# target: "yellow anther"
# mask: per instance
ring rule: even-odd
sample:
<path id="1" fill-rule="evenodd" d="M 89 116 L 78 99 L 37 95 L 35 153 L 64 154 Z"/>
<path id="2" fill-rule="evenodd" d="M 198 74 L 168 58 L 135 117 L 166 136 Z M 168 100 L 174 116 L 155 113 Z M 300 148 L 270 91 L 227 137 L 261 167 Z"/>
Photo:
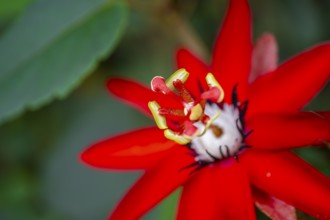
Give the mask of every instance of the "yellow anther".
<path id="1" fill-rule="evenodd" d="M 175 134 L 172 130 L 168 129 L 167 128 L 164 132 L 165 137 L 170 140 L 172 140 L 179 144 L 184 145 L 188 144 L 191 140 L 192 139 L 187 138 L 182 135 Z"/>
<path id="2" fill-rule="evenodd" d="M 224 92 L 222 88 L 212 73 L 208 73 L 206 77 L 206 81 L 211 89 L 211 87 L 215 87 L 219 89 L 220 91 L 220 96 L 217 101 L 219 103 L 223 100 L 224 96 Z"/>
<path id="3" fill-rule="evenodd" d="M 175 89 L 173 85 L 173 82 L 177 80 L 179 80 L 183 83 L 188 79 L 189 75 L 189 73 L 185 70 L 187 69 L 182 68 L 178 70 L 171 75 L 166 81 L 166 85 L 169 89 L 173 90 Z"/>
<path id="4" fill-rule="evenodd" d="M 203 113 L 203 109 L 201 105 L 199 104 L 195 105 L 194 107 L 192 107 L 190 116 L 189 117 L 190 120 L 193 121 L 200 119 L 200 118 Z"/>
<path id="5" fill-rule="evenodd" d="M 218 111 L 213 117 L 209 119 L 209 120 L 205 126 L 203 130 L 203 132 L 202 132 L 196 136 L 199 136 L 197 137 L 203 136 L 212 124 L 219 116 L 221 112 L 222 111 Z"/>
<path id="6" fill-rule="evenodd" d="M 151 112 L 158 127 L 158 128 L 163 129 L 167 129 L 168 127 L 166 122 L 166 118 L 165 117 L 160 115 L 159 112 L 159 108 L 160 108 L 159 104 L 155 101 L 150 101 L 148 104 L 148 106 Z"/>

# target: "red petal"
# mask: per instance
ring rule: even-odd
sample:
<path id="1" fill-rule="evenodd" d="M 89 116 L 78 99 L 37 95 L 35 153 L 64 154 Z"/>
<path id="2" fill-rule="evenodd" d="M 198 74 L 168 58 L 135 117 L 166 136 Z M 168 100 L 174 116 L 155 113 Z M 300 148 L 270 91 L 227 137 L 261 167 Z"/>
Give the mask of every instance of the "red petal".
<path id="1" fill-rule="evenodd" d="M 81 154 L 81 160 L 86 163 L 95 167 L 110 169 L 146 169 L 155 166 L 173 151 L 174 146 L 178 146 L 172 141 L 167 140 L 164 136 L 163 131 L 157 128 L 144 128 L 106 139 L 91 146 Z"/>
<path id="2" fill-rule="evenodd" d="M 276 69 L 278 62 L 278 48 L 277 44 L 276 39 L 273 35 L 269 33 L 266 33 L 259 37 L 253 49 L 252 62 L 251 75 L 250 73 L 249 81 L 252 82 L 258 77 L 264 74 L 272 71 Z"/>
<path id="3" fill-rule="evenodd" d="M 330 121 L 325 118 L 321 115 L 311 112 L 304 112 L 302 113 L 279 115 L 259 115 L 249 119 L 246 123 L 249 129 L 253 130 L 250 136 L 246 139 L 246 143 L 254 148 L 273 149 L 278 149 L 300 147 L 308 145 L 317 145 L 324 144 L 325 141 L 330 141 Z"/>
<path id="4" fill-rule="evenodd" d="M 245 220 L 256 219 L 252 196 L 248 179 L 244 170 L 235 162 L 232 161 L 225 166 L 219 166 L 219 164 L 215 164 L 205 168 L 191 179 L 184 187 L 180 203 L 179 210 L 178 219 L 187 219 L 191 220 L 206 219 L 224 219 L 228 220 L 245 219 Z"/>
<path id="5" fill-rule="evenodd" d="M 317 94 L 330 78 L 330 42 L 313 48 L 304 52 L 281 65 L 275 72 L 261 77 L 252 84 L 249 97 L 250 103 L 250 113 L 256 114 L 262 112 L 283 112 L 296 111 L 300 110 Z"/>
<path id="6" fill-rule="evenodd" d="M 177 220 L 187 220 L 214 219 L 218 219 L 220 215 L 219 210 L 221 208 L 217 202 L 215 191 L 218 190 L 216 189 L 212 180 L 213 179 L 214 169 L 209 169 L 209 167 L 206 167 L 197 172 L 197 174 L 185 184 L 181 196 L 179 206 Z"/>
<path id="7" fill-rule="evenodd" d="M 209 71 L 209 68 L 205 65 L 203 61 L 189 51 L 183 48 L 182 48 L 178 50 L 176 54 L 177 65 L 177 69 L 184 68 L 190 73 L 190 75 L 188 79 L 185 83 L 188 89 L 192 92 L 195 97 L 199 97 L 200 93 L 199 83 L 201 84 L 204 89 L 208 89 L 208 86 L 205 79 L 206 75 Z"/>
<path id="8" fill-rule="evenodd" d="M 151 114 L 149 109 L 148 107 L 148 103 L 154 96 L 154 92 L 144 86 L 143 85 L 133 81 L 119 78 L 113 78 L 108 81 L 108 82 L 107 86 L 110 92 L 116 96 L 120 98 L 125 102 L 131 105 L 141 111 L 149 115 Z"/>
<path id="9" fill-rule="evenodd" d="M 257 152 L 252 150 L 241 155 L 240 160 L 248 173 L 251 182 L 258 188 L 317 218 L 330 218 L 330 211 L 329 207 L 330 201 L 330 182 L 329 178 L 325 176 L 301 159 L 292 153 L 287 151 L 268 153 L 270 152 Z"/>
<path id="10" fill-rule="evenodd" d="M 212 68 L 214 69 L 214 73 L 219 82 L 224 88 L 225 93 L 230 94 L 232 91 L 235 84 L 238 84 L 238 91 L 241 97 L 244 99 L 248 78 L 251 68 L 252 45 L 251 38 L 251 17 L 249 5 L 247 0 L 230 0 L 229 7 L 222 28 L 216 41 L 213 53 Z M 227 95 L 225 98 L 227 102 L 230 102 L 231 95 Z"/>
<path id="11" fill-rule="evenodd" d="M 135 184 L 118 205 L 109 219 L 116 220 L 127 220 L 138 219 L 154 206 L 178 187 L 188 180 L 190 177 L 191 168 L 184 169 L 180 171 L 180 169 L 194 162 L 194 158 L 187 154 L 190 149 L 183 147 L 178 147 L 171 157 L 162 163 L 152 169 L 147 171 Z"/>
<path id="12" fill-rule="evenodd" d="M 297 218 L 295 209 L 293 206 L 289 205 L 283 201 L 276 198 L 256 188 L 253 188 L 253 196 L 255 199 L 256 206 L 265 214 L 271 219 L 276 220 L 296 220 Z"/>
<path id="13" fill-rule="evenodd" d="M 110 92 L 121 99 L 125 102 L 141 111 L 151 117 L 151 113 L 148 107 L 148 101 L 156 101 L 163 107 L 174 107 L 178 108 L 182 107 L 181 104 L 176 101 L 172 98 L 168 96 L 158 93 L 153 92 L 152 90 L 139 83 L 130 80 L 118 78 L 113 78 L 108 81 L 107 86 Z"/>
<path id="14" fill-rule="evenodd" d="M 233 160 L 232 160 L 231 164 L 224 166 L 218 168 L 215 173 L 214 180 L 214 188 L 218 202 L 218 207 L 221 211 L 221 215 L 218 219 L 225 219 L 231 220 L 242 219 L 247 220 L 256 219 L 254 205 L 254 201 L 252 196 L 250 184 L 247 176 L 245 170 L 240 166 L 242 165 Z"/>

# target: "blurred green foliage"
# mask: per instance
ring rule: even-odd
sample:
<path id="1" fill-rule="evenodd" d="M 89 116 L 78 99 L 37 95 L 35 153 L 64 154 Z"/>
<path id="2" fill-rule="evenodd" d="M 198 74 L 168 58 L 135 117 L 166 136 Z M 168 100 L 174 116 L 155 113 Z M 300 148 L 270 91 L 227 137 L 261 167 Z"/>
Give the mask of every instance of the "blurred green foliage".
<path id="1" fill-rule="evenodd" d="M 92 142 L 120 132 L 153 123 L 142 115 L 109 96 L 105 88 L 106 79 L 113 75 L 133 78 L 147 84 L 155 74 L 168 75 L 174 70 L 174 50 L 181 45 L 204 47 L 204 51 L 210 51 L 220 23 L 226 8 L 227 0 L 132 0 L 128 1 L 94 0 L 15 0 L 0 0 L 0 120 L 2 124 L 0 128 L 0 220 L 7 220 L 72 220 L 105 219 L 110 211 L 139 174 L 96 171 L 81 164 L 78 158 L 79 153 Z M 330 3 L 326 0 L 287 0 L 283 1 L 271 0 L 250 0 L 253 12 L 255 38 L 264 32 L 273 32 L 278 39 L 280 50 L 280 59 L 284 60 L 298 52 L 319 42 L 330 39 Z M 330 154 L 328 149 L 313 147 L 297 150 L 300 155 L 330 177 Z M 145 217 L 145 219 L 169 219 L 174 216 L 175 203 L 178 193 L 171 197 Z M 323 110 L 330 109 L 330 85 L 306 108 L 310 110 Z M 192 39 L 188 39 L 178 28 L 178 18 Z M 299 219 L 311 219 L 302 213 L 299 213 Z M 129 15 L 128 27 L 125 28 L 125 19 Z M 266 218 L 260 214 L 260 219 Z"/>
<path id="2" fill-rule="evenodd" d="M 3 35 L 0 41 L 0 58 L 1 62 L 0 69 L 0 85 L 1 89 L 0 100 L 0 122 L 21 112 L 26 108 L 35 109 L 45 104 L 55 97 L 60 98 L 64 96 L 79 84 L 85 76 L 93 70 L 100 59 L 106 56 L 118 41 L 122 33 L 126 18 L 126 6 L 117 4 L 103 0 L 92 1 L 88 0 L 65 0 L 61 1 L 43 0 L 31 5 L 11 27 Z"/>

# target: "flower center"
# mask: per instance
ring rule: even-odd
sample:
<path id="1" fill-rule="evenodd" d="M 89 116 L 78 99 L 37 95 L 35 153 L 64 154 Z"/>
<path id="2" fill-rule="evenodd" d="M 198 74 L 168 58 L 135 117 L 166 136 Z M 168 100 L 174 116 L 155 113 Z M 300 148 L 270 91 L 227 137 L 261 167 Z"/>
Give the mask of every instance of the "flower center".
<path id="1" fill-rule="evenodd" d="M 202 164 L 207 164 L 234 156 L 237 160 L 238 152 L 249 146 L 244 145 L 244 139 L 248 134 L 244 134 L 244 115 L 247 108 L 247 102 L 240 104 L 237 99 L 236 86 L 233 88 L 232 101 L 232 105 L 227 104 L 222 102 L 224 97 L 224 92 L 222 88 L 215 78 L 212 73 L 208 73 L 205 79 L 209 87 L 201 91 L 197 98 L 184 85 L 190 74 L 184 69 L 180 69 L 173 74 L 169 79 L 165 79 L 156 75 L 151 82 L 151 87 L 154 92 L 158 92 L 168 96 L 176 103 L 180 103 L 179 107 L 162 107 L 155 101 L 151 101 L 148 105 L 155 120 L 158 127 L 163 130 L 165 137 L 182 145 L 186 145 L 192 149 L 197 163 Z"/>
<path id="2" fill-rule="evenodd" d="M 197 137 L 192 138 L 190 146 L 196 153 L 196 161 L 210 162 L 214 162 L 232 156 L 236 156 L 242 146 L 243 138 L 239 130 L 242 125 L 239 120 L 239 110 L 233 106 L 227 104 L 223 104 L 220 115 L 213 121 L 209 129 L 208 128 L 203 136 Z M 210 115 L 215 115 L 220 109 L 218 105 L 214 104 L 207 104 L 205 108 L 205 114 Z M 199 128 L 203 130 L 204 124 L 198 122 L 194 124 Z"/>

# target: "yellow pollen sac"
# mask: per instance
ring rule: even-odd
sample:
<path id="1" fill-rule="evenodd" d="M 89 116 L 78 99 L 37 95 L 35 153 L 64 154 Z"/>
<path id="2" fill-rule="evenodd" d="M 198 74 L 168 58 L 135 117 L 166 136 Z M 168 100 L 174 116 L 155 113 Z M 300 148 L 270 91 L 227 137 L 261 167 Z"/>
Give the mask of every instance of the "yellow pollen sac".
<path id="1" fill-rule="evenodd" d="M 157 125 L 159 129 L 167 129 L 168 127 L 166 122 L 166 118 L 165 117 L 160 115 L 159 112 L 159 108 L 160 108 L 159 104 L 155 101 L 150 101 L 148 104 L 148 106 L 152 114 Z"/>
<path id="2" fill-rule="evenodd" d="M 189 73 L 185 70 L 187 69 L 182 68 L 178 70 L 171 75 L 166 81 L 166 85 L 169 89 L 173 90 L 175 89 L 173 85 L 173 82 L 177 80 L 179 80 L 183 83 L 188 79 L 189 75 Z"/>
<path id="3" fill-rule="evenodd" d="M 189 115 L 189 119 L 192 121 L 195 121 L 199 119 L 200 119 L 200 118 L 202 115 L 204 110 L 203 109 L 201 105 L 199 104 L 195 105 L 193 108 L 192 106 L 190 117 Z"/>
<path id="4" fill-rule="evenodd" d="M 206 81 L 211 89 L 211 87 L 215 87 L 219 89 L 220 91 L 220 96 L 217 101 L 219 104 L 224 98 L 224 92 L 222 88 L 212 73 L 208 73 L 206 77 Z"/>
<path id="5" fill-rule="evenodd" d="M 168 129 L 164 131 L 164 134 L 167 139 L 172 140 L 179 144 L 184 145 L 188 144 L 191 140 L 191 139 L 184 137 L 186 136 L 175 134 L 172 130 Z"/>

